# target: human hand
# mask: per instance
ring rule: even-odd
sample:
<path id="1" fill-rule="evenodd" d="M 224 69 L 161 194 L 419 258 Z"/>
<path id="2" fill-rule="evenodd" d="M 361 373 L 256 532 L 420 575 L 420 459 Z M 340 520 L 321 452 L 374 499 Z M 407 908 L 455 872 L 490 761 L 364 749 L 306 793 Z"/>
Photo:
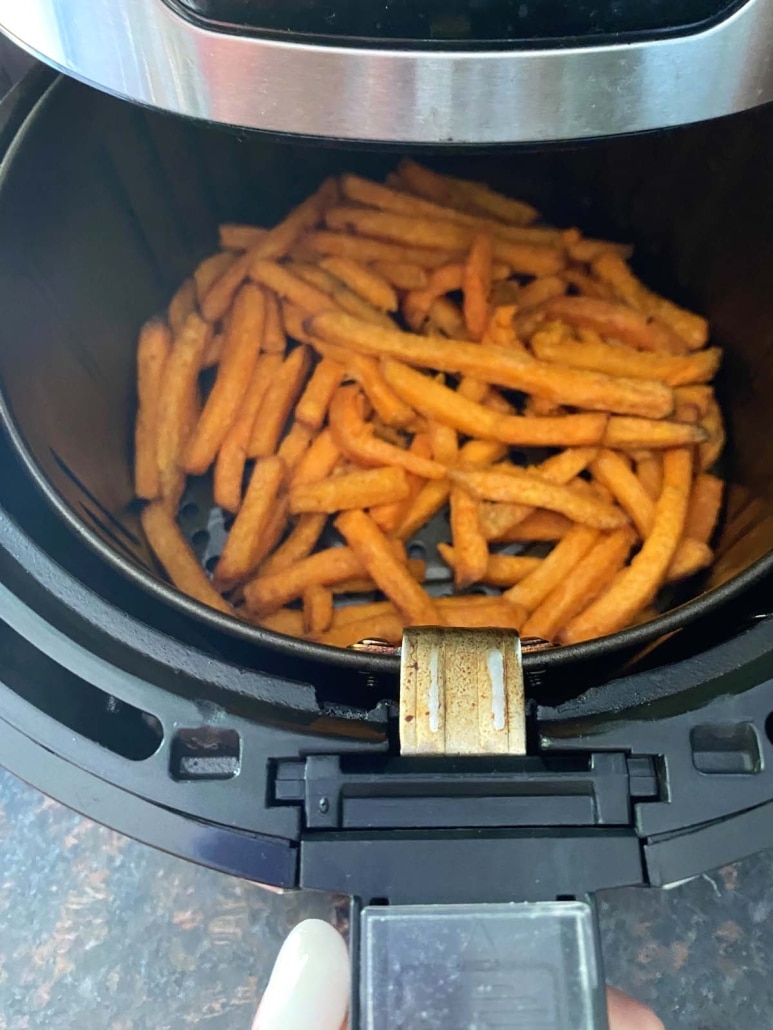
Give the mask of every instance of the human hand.
<path id="1" fill-rule="evenodd" d="M 342 937 L 332 926 L 320 920 L 312 919 L 300 923 L 288 936 L 278 956 L 269 982 L 254 1020 L 252 1030 L 345 1030 L 350 992 L 350 966 L 348 950 Z M 607 988 L 609 1030 L 664 1030 L 662 1022 L 650 1009 L 614 988 Z"/>

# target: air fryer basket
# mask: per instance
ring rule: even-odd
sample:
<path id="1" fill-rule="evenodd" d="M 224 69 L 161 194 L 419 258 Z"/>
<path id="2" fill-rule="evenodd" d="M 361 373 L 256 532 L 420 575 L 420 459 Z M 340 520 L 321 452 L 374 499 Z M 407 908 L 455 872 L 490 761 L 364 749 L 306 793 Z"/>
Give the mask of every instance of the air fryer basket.
<path id="1" fill-rule="evenodd" d="M 366 670 L 372 657 L 303 643 L 250 627 L 192 602 L 165 584 L 143 540 L 131 486 L 131 441 L 135 394 L 134 346 L 141 322 L 166 304 L 176 287 L 201 258 L 215 249 L 218 222 L 235 220 L 270 225 L 330 173 L 346 169 L 380 177 L 394 165 L 395 155 L 300 143 L 191 123 L 133 107 L 63 79 L 52 86 L 34 108 L 4 161 L 0 183 L 0 374 L 6 426 L 29 468 L 60 514 L 110 562 L 189 614 L 266 647 Z M 773 391 L 773 216 L 768 171 L 773 160 L 773 107 L 690 129 L 576 147 L 439 157 L 436 164 L 483 180 L 537 204 L 552 221 L 636 243 L 635 267 L 646 280 L 711 317 L 715 341 L 727 348 L 720 386 L 730 437 L 726 471 L 732 483 L 714 570 L 682 603 L 657 620 L 607 638 L 541 655 L 544 666 L 618 650 L 623 654 L 726 603 L 773 568 L 773 444 L 769 406 Z M 207 485 L 194 482 L 182 523 L 203 556 L 223 534 L 221 515 L 201 505 Z"/>

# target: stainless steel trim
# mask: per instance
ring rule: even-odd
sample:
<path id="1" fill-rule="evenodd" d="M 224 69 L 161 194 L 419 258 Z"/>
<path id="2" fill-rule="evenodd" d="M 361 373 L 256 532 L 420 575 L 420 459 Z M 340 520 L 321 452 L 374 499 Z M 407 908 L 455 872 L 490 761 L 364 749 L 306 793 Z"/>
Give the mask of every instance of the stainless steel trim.
<path id="1" fill-rule="evenodd" d="M 32 53 L 66 73 L 120 97 L 197 118 L 277 132 L 348 139 L 415 143 L 484 144 L 602 136 L 690 123 L 737 112 L 773 99 L 773 0 L 750 0 L 728 19 L 703 32 L 674 39 L 557 50 L 436 52 L 316 46 L 213 32 L 182 19 L 160 0 L 0 0 L 0 29 Z"/>

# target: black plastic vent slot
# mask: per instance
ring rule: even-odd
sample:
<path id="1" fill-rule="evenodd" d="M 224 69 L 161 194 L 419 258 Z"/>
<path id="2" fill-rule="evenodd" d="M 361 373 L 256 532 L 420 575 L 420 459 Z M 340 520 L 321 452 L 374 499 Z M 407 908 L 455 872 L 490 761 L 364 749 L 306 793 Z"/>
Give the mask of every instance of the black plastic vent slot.
<path id="1" fill-rule="evenodd" d="M 172 741 L 170 767 L 171 776 L 177 780 L 226 780 L 232 778 L 239 774 L 241 758 L 241 742 L 239 734 L 235 730 L 223 728 L 199 727 L 179 730 Z"/>

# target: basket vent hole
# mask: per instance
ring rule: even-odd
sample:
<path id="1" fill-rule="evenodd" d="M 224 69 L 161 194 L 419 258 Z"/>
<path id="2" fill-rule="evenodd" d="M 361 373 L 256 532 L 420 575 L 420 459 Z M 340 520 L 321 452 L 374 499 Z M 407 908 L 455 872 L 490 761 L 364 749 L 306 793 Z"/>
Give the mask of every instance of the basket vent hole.
<path id="1" fill-rule="evenodd" d="M 749 722 L 742 723 L 718 723 L 694 727 L 690 734 L 690 740 L 694 766 L 699 772 L 709 774 L 758 774 L 762 768 L 762 760 L 758 736 L 755 726 Z M 766 732 L 770 738 L 771 716 L 769 716 L 766 725 Z"/>
<path id="2" fill-rule="evenodd" d="M 233 778 L 239 773 L 241 757 L 241 741 L 238 732 L 232 729 L 205 726 L 194 728 L 185 728 L 178 730 L 172 742 L 170 757 L 170 773 L 175 780 L 225 780 Z"/>

